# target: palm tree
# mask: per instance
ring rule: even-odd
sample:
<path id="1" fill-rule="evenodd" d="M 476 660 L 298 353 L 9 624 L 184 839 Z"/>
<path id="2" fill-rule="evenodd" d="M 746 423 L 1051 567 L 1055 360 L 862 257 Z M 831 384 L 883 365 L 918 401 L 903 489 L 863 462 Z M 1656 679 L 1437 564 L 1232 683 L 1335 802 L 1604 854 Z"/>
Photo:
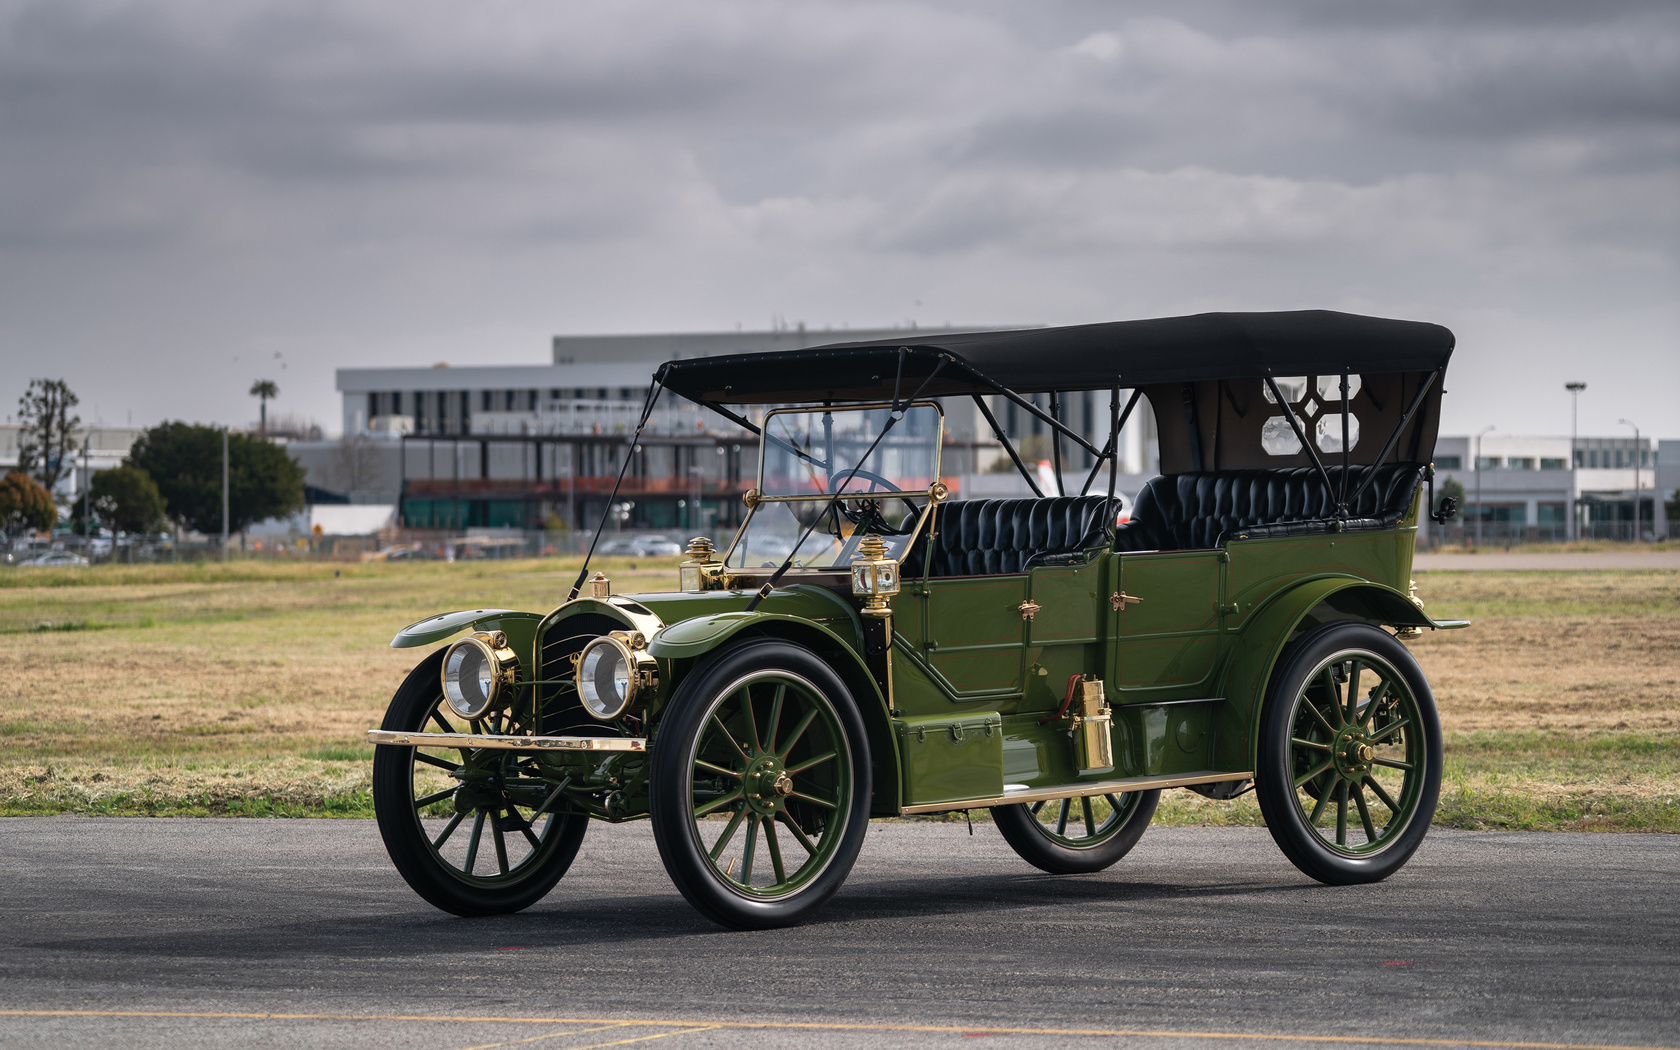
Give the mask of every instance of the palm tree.
<path id="1" fill-rule="evenodd" d="M 278 394 L 278 387 L 272 380 L 256 380 L 248 393 L 261 399 L 260 416 L 260 433 L 266 438 L 266 400 L 276 398 Z"/>

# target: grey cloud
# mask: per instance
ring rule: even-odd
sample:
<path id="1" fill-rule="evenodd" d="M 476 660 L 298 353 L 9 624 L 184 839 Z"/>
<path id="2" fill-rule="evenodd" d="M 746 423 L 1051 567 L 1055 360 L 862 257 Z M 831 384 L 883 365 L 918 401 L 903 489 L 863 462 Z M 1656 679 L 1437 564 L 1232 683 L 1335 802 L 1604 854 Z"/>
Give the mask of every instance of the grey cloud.
<path id="1" fill-rule="evenodd" d="M 636 0 L 540 4 L 375 0 L 263 2 L 42 0 L 0 6 L 0 354 L 28 345 L 96 346 L 113 332 L 144 333 L 167 311 L 171 347 L 202 353 L 247 339 L 280 339 L 288 346 L 396 346 L 390 331 L 473 332 L 492 322 L 528 331 L 733 323 L 798 309 L 853 323 L 901 316 L 924 294 L 941 320 L 1081 320 L 1206 306 L 1345 305 L 1447 315 L 1456 310 L 1553 312 L 1577 325 L 1610 309 L 1639 315 L 1650 346 L 1672 345 L 1680 236 L 1680 11 L 1670 1 L 1351 4 L 1328 0 L 1020 3 L 929 0 L 914 3 Z"/>

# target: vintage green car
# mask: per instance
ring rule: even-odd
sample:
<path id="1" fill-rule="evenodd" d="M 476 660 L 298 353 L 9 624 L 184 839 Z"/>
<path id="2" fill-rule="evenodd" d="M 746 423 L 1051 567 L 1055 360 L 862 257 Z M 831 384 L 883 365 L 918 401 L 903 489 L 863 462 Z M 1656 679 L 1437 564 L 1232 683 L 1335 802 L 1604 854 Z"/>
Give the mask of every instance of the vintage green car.
<path id="1" fill-rule="evenodd" d="M 862 847 L 869 818 L 985 808 L 1022 859 L 1051 873 L 1093 873 L 1117 862 L 1144 833 L 1164 787 L 1225 799 L 1252 788 L 1276 843 L 1306 875 L 1335 885 L 1381 880 L 1404 864 L 1429 829 L 1439 790 L 1443 749 L 1433 694 L 1402 639 L 1465 623 L 1432 619 L 1408 588 L 1423 487 L 1427 484 L 1452 333 L 1430 324 L 1318 311 L 1204 316 L 947 336 L 912 345 L 866 343 L 669 362 L 655 373 L 641 425 L 664 390 L 706 406 L 760 434 L 759 474 L 741 527 L 724 551 L 697 537 L 668 592 L 617 594 L 599 572 L 549 613 L 488 609 L 446 613 L 404 628 L 391 645 L 419 647 L 469 633 L 427 655 L 396 693 L 375 742 L 373 781 L 379 828 L 396 867 L 423 899 L 458 915 L 506 914 L 539 901 L 573 863 L 589 821 L 649 818 L 665 868 L 686 898 L 711 920 L 738 929 L 786 925 L 807 917 L 837 891 Z M 1038 497 L 958 500 L 940 478 L 944 407 L 971 398 Z M 1081 495 L 1044 494 L 997 422 L 988 398 L 1001 399 L 1095 459 Z M 1160 468 L 1118 522 L 1114 489 L 1121 431 L 1142 397 L 1154 412 Z M 1099 448 L 1062 422 L 1057 399 L 1070 390 L 1107 393 L 1109 440 Z"/>

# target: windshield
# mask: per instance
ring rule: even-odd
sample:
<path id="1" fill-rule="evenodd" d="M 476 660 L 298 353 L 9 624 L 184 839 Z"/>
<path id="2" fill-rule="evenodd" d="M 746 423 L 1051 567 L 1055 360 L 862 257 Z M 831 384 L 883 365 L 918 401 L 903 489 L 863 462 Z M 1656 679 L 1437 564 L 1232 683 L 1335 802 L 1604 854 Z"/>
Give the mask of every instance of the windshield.
<path id="1" fill-rule="evenodd" d="M 761 445 L 760 502 L 727 560 L 737 568 L 774 567 L 786 559 L 807 527 L 817 522 L 794 560 L 795 567 L 847 567 L 864 535 L 882 535 L 894 557 L 902 556 L 927 501 L 927 490 L 938 478 L 943 419 L 938 407 L 920 402 L 906 409 L 902 419 L 875 445 L 890 415 L 887 407 L 776 411 L 766 417 Z M 831 509 L 827 499 L 844 486 L 845 496 Z"/>

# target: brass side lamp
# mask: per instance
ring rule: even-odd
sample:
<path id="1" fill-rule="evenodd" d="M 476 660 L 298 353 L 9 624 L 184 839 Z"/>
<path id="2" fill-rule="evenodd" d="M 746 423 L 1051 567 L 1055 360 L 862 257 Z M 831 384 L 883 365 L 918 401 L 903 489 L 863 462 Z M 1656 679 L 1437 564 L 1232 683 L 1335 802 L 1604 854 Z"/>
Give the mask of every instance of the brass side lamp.
<path id="1" fill-rule="evenodd" d="M 861 612 L 867 616 L 886 617 L 892 615 L 888 599 L 900 592 L 899 561 L 888 556 L 888 547 L 878 535 L 868 535 L 861 543 L 852 562 L 851 570 L 853 594 L 866 599 Z"/>
<path id="2" fill-rule="evenodd" d="M 722 563 L 715 557 L 715 548 L 709 537 L 697 536 L 690 540 L 687 552 L 689 558 L 679 565 L 679 590 L 686 592 L 700 592 L 721 588 L 722 581 L 721 577 Z"/>

